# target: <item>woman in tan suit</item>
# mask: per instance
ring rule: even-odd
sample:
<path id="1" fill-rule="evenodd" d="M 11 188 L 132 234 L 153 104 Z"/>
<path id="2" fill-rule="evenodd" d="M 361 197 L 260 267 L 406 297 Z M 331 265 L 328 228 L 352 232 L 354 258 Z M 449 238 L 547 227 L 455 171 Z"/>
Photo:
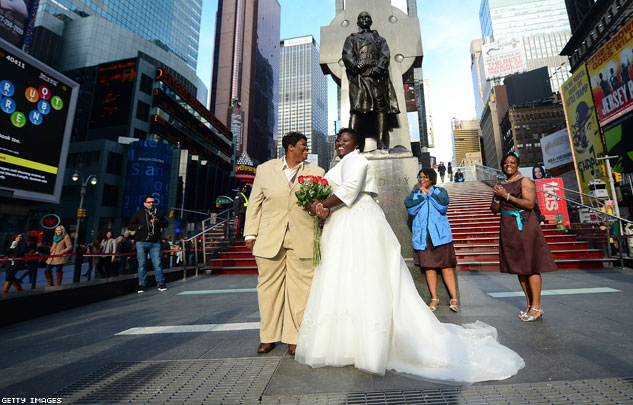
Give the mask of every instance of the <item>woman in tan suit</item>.
<path id="1" fill-rule="evenodd" d="M 297 132 L 290 132 L 281 140 L 286 155 L 278 159 L 273 159 L 258 166 L 246 214 L 244 233 L 247 247 L 253 250 L 253 254 L 256 258 L 259 273 L 257 291 L 261 320 L 259 353 L 266 353 L 272 350 L 276 342 L 288 343 L 288 353 L 294 355 L 299 327 L 309 293 L 314 269 L 312 264 L 313 244 L 313 220 L 307 212 L 297 204 L 297 198 L 295 194 L 299 189 L 298 177 L 307 175 L 324 176 L 323 168 L 305 162 L 308 150 L 306 136 Z"/>
<path id="2" fill-rule="evenodd" d="M 72 244 L 68 235 L 64 227 L 60 225 L 55 228 L 55 235 L 53 239 L 53 243 L 50 249 L 50 255 L 61 255 L 70 252 L 72 248 Z M 46 259 L 47 266 L 44 274 L 48 282 L 48 286 L 53 286 L 53 281 L 52 270 L 55 269 L 57 277 L 56 285 L 59 286 L 62 282 L 63 271 L 62 270 L 63 266 L 67 261 L 67 257 L 55 257 Z"/>

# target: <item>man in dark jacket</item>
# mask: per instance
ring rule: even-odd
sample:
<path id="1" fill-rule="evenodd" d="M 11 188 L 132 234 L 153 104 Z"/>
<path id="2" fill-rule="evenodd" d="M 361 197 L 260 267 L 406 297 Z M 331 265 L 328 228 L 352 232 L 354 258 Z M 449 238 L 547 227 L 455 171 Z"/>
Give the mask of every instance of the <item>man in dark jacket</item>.
<path id="1" fill-rule="evenodd" d="M 136 232 L 135 235 L 138 265 L 139 281 L 139 293 L 144 292 L 147 287 L 146 280 L 146 275 L 147 271 L 145 265 L 148 250 L 154 267 L 155 277 L 159 291 L 166 291 L 165 279 L 163 273 L 161 265 L 161 230 L 170 224 L 163 213 L 155 208 L 155 199 L 151 195 L 144 198 L 144 209 L 138 211 L 133 214 L 128 225 L 129 230 Z"/>

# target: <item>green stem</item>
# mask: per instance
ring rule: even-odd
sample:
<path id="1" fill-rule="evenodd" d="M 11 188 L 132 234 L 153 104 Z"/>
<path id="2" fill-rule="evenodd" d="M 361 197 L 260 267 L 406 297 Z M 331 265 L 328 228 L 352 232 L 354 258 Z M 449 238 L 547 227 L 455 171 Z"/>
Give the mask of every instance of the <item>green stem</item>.
<path id="1" fill-rule="evenodd" d="M 313 218 L 314 223 L 313 254 L 313 263 L 316 268 L 320 262 L 321 257 L 320 246 L 320 232 L 319 223 L 320 219 L 315 215 Z"/>

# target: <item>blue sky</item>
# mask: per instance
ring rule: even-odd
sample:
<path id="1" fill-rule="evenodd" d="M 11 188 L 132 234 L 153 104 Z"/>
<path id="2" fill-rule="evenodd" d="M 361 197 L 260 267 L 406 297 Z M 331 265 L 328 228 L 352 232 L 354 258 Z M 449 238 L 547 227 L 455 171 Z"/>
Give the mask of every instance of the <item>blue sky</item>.
<path id="1" fill-rule="evenodd" d="M 430 152 L 440 160 L 449 161 L 452 157 L 452 147 L 450 121 L 453 116 L 459 119 L 471 119 L 475 118 L 474 97 L 470 69 L 470 41 L 481 37 L 478 15 L 480 0 L 418 0 L 418 15 L 420 20 L 424 57 L 422 66 L 424 78 L 430 81 L 431 99 L 427 101 L 432 114 L 435 137 L 435 148 Z M 319 40 L 320 26 L 328 25 L 335 15 L 335 0 L 278 0 L 281 6 L 281 39 L 308 35 L 312 35 Z M 209 88 L 212 65 L 213 41 L 217 0 L 204 0 L 201 29 L 198 69 L 198 75 Z M 335 88 L 334 82 L 330 80 L 328 89 L 330 112 L 330 124 L 335 118 L 336 111 Z M 405 0 L 392 0 L 393 5 L 404 8 Z"/>

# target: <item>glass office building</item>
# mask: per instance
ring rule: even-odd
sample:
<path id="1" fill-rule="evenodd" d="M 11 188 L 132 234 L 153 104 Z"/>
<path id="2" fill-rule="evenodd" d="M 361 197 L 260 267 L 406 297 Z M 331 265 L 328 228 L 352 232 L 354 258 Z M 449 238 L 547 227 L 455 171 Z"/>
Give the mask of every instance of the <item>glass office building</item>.
<path id="1" fill-rule="evenodd" d="M 328 168 L 327 133 L 327 77 L 322 73 L 319 63 L 319 47 L 312 35 L 304 37 L 282 40 L 280 44 L 279 99 L 277 145 L 277 155 L 281 157 L 284 153 L 282 146 L 282 136 L 291 131 L 297 131 L 306 135 L 311 154 L 319 154 L 319 165 L 324 168 Z"/>

